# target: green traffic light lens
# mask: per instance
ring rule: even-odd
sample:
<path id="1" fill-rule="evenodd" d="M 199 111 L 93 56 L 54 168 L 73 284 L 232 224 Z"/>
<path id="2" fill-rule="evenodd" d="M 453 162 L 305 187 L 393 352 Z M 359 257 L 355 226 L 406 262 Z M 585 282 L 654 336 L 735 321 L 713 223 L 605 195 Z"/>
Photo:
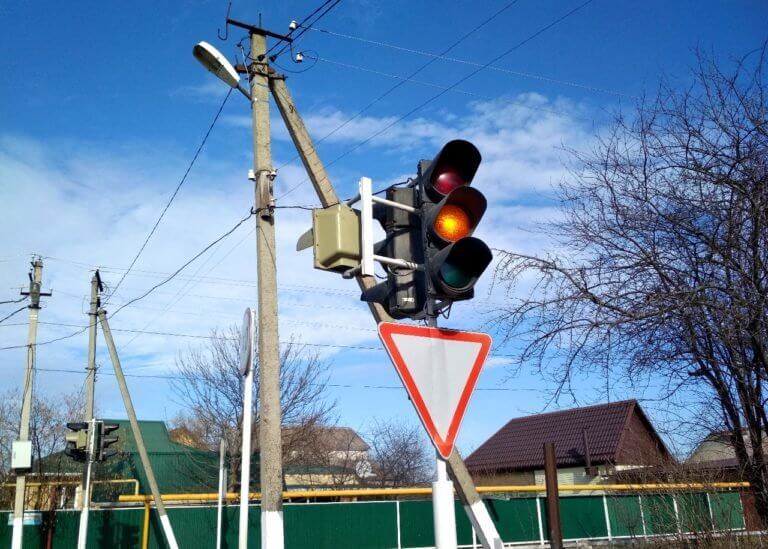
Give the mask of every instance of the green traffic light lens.
<path id="1" fill-rule="evenodd" d="M 462 289 L 471 283 L 473 278 L 471 275 L 462 269 L 447 262 L 440 267 L 440 276 L 445 283 L 455 289 Z"/>

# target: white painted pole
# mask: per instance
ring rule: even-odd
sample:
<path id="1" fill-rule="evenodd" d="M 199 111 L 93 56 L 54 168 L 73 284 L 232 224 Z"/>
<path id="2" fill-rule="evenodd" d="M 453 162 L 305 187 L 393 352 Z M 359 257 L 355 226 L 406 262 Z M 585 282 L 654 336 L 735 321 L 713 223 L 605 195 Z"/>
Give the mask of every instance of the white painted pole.
<path id="1" fill-rule="evenodd" d="M 245 378 L 244 391 L 241 460 L 241 482 L 239 528 L 239 549 L 248 549 L 248 535 L 250 479 L 251 449 L 252 421 L 253 381 L 253 351 L 254 345 L 250 345 L 251 359 Z"/>
<path id="2" fill-rule="evenodd" d="M 361 200 L 361 274 L 364 276 L 374 276 L 374 250 L 372 218 L 373 214 L 372 187 L 372 182 L 370 178 L 364 177 L 359 179 L 358 187 Z"/>
<path id="3" fill-rule="evenodd" d="M 446 461 L 437 453 L 436 460 L 436 478 L 432 485 L 432 493 L 435 541 L 435 549 L 457 549 L 457 540 L 453 482 L 448 478 Z"/>
<path id="4" fill-rule="evenodd" d="M 95 458 L 96 421 L 92 417 L 89 421 L 88 438 L 87 464 L 86 468 L 83 498 L 79 528 L 77 549 L 86 549 L 89 518 L 89 511 L 91 496 L 91 483 L 92 465 Z"/>
<path id="5" fill-rule="evenodd" d="M 226 454 L 226 442 L 223 438 L 220 443 L 220 458 L 219 481 L 217 520 L 216 549 L 221 549 L 222 529 L 223 504 L 226 493 L 227 484 L 226 481 L 226 468 L 225 464 Z"/>

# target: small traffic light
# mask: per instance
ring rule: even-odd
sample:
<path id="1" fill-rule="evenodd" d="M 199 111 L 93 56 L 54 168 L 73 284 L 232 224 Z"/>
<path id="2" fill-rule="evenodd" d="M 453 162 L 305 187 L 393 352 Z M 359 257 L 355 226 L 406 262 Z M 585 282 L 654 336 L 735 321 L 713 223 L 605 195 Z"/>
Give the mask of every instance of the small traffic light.
<path id="1" fill-rule="evenodd" d="M 115 435 L 111 435 L 109 434 L 119 429 L 119 424 L 113 423 L 106 423 L 103 421 L 98 421 L 98 433 L 99 431 L 98 443 L 96 446 L 96 454 L 95 461 L 103 461 L 117 454 L 118 450 L 115 448 L 109 449 L 109 447 L 118 442 L 119 438 Z"/>
<path id="2" fill-rule="evenodd" d="M 73 432 L 67 433 L 65 437 L 66 445 L 64 453 L 75 460 L 83 462 L 87 460 L 88 430 L 89 423 L 85 422 L 71 422 L 66 424 L 66 427 Z"/>
<path id="3" fill-rule="evenodd" d="M 421 208 L 424 254 L 424 265 L 429 293 L 441 309 L 455 301 L 469 299 L 474 296 L 473 287 L 492 260 L 492 253 L 484 242 L 471 236 L 485 213 L 487 202 L 483 194 L 469 186 L 481 162 L 481 155 L 472 143 L 462 140 L 455 140 L 446 144 L 433 160 L 420 162 L 418 185 L 421 191 Z"/>

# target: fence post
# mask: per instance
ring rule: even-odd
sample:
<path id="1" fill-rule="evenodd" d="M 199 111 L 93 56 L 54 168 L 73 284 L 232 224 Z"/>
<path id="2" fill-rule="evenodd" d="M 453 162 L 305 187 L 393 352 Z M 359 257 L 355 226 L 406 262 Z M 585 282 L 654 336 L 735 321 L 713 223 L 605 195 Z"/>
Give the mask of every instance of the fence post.
<path id="1" fill-rule="evenodd" d="M 562 549 L 563 545 L 563 541 L 561 525 L 557 471 L 556 452 L 554 443 L 544 443 L 546 498 L 546 506 L 548 523 L 550 547 L 553 549 Z"/>
<path id="2" fill-rule="evenodd" d="M 606 524 L 608 540 L 612 540 L 612 532 L 609 513 L 607 502 L 607 497 L 604 493 L 602 497 L 603 501 L 604 515 Z"/>
<path id="3" fill-rule="evenodd" d="M 396 509 L 396 513 L 397 545 L 397 549 L 401 549 L 401 528 L 400 505 L 400 501 L 395 499 Z"/>
<path id="4" fill-rule="evenodd" d="M 640 508 L 641 523 L 642 525 L 643 537 L 647 538 L 647 531 L 644 512 L 642 496 L 638 493 L 638 500 Z"/>
<path id="5" fill-rule="evenodd" d="M 535 501 L 538 524 L 539 538 L 540 542 L 540 546 L 544 546 L 545 544 L 543 525 L 541 510 L 540 499 L 537 495 Z"/>

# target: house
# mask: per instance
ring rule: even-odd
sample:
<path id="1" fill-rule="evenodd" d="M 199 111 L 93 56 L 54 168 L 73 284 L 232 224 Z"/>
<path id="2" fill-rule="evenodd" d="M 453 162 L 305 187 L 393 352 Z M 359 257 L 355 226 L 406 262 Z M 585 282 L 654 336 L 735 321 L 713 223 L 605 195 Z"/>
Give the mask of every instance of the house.
<path id="1" fill-rule="evenodd" d="M 673 463 L 674 459 L 635 399 L 512 419 L 466 458 L 466 465 L 478 485 L 544 485 L 544 458 L 543 447 L 545 443 L 555 443 L 559 484 L 602 484 L 619 471 Z"/>
<path id="2" fill-rule="evenodd" d="M 304 426 L 284 428 L 283 433 L 284 442 L 289 449 L 285 457 L 284 472 L 284 482 L 288 490 L 302 490 L 359 486 L 364 479 L 372 475 L 368 454 L 369 446 L 354 430 L 348 427 Z"/>
<path id="3" fill-rule="evenodd" d="M 687 465 L 700 468 L 716 468 L 736 471 L 739 467 L 732 441 L 732 432 L 726 431 L 713 431 L 706 436 L 696 447 L 686 461 Z M 742 435 L 748 454 L 752 455 L 752 446 L 747 431 L 744 429 Z M 763 446 L 764 452 L 768 452 L 768 437 L 764 436 L 764 441 Z"/>

